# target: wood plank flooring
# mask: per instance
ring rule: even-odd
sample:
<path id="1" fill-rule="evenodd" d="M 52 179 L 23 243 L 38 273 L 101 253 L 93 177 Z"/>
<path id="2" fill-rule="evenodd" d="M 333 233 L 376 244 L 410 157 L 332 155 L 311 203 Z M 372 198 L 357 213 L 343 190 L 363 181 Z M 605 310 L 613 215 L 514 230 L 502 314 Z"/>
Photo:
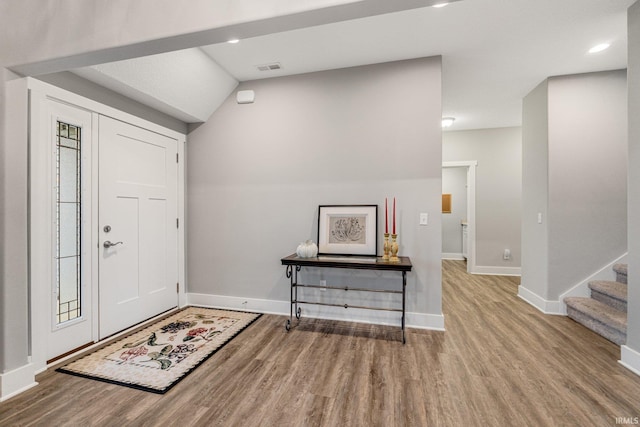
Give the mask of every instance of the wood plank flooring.
<path id="1" fill-rule="evenodd" d="M 565 317 L 544 315 L 517 297 L 517 278 L 466 275 L 464 261 L 443 261 L 443 304 L 447 332 L 408 329 L 405 346 L 401 345 L 399 328 L 304 319 L 287 334 L 283 328 L 284 316 L 264 315 L 164 396 L 57 373 L 51 369 L 37 377 L 40 385 L 0 405 L 0 426 L 438 426 L 615 426 L 617 417 L 640 417 L 640 378 L 618 364 L 620 348 Z"/>

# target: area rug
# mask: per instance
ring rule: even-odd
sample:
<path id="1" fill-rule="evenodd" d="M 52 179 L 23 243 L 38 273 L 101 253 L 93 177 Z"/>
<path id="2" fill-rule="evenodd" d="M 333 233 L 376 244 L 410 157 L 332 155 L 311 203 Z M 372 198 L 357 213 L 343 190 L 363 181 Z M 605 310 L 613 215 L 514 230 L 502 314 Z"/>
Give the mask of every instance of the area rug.
<path id="1" fill-rule="evenodd" d="M 190 307 L 175 314 L 57 369 L 57 371 L 161 394 L 166 392 L 244 329 L 258 318 L 261 314 L 194 307 Z"/>

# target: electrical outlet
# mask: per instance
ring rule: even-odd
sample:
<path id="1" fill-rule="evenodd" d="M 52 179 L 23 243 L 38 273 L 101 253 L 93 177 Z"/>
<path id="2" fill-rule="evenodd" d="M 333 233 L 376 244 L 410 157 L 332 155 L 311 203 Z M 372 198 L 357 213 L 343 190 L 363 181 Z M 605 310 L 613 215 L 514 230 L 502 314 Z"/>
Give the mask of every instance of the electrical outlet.
<path id="1" fill-rule="evenodd" d="M 509 249 L 505 249 L 503 255 L 503 259 L 506 260 L 510 260 L 511 258 L 511 253 Z"/>
<path id="2" fill-rule="evenodd" d="M 320 290 L 322 291 L 326 291 L 326 287 L 327 285 L 326 280 L 320 280 L 320 286 L 321 286 Z"/>

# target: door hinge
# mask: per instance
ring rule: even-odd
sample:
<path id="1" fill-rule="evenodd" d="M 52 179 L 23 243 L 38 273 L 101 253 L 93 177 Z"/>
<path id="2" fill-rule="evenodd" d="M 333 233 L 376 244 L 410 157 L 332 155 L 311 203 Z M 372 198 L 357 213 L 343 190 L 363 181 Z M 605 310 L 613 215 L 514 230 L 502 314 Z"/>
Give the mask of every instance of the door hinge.
<path id="1" fill-rule="evenodd" d="M 179 218 L 176 218 L 176 228 L 179 228 Z"/>
<path id="2" fill-rule="evenodd" d="M 176 153 L 176 163 L 180 162 L 179 161 L 179 153 Z"/>
<path id="3" fill-rule="evenodd" d="M 176 293 L 179 293 L 179 283 L 180 282 L 176 283 Z"/>

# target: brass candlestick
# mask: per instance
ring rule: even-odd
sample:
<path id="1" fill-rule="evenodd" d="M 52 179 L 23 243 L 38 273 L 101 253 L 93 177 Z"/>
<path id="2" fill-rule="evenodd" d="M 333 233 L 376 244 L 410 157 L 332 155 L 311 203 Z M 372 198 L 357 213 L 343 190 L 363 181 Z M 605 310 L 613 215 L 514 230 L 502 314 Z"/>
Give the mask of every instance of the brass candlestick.
<path id="1" fill-rule="evenodd" d="M 382 257 L 384 261 L 389 261 L 390 257 L 389 256 L 390 250 L 389 237 L 389 233 L 384 233 L 384 237 L 383 252 L 384 252 L 383 257 Z"/>
<path id="2" fill-rule="evenodd" d="M 390 255 L 391 253 L 389 260 L 391 262 L 398 262 L 400 261 L 397 255 L 398 251 L 397 234 L 392 234 L 391 236 L 392 240 L 390 246 Z"/>

